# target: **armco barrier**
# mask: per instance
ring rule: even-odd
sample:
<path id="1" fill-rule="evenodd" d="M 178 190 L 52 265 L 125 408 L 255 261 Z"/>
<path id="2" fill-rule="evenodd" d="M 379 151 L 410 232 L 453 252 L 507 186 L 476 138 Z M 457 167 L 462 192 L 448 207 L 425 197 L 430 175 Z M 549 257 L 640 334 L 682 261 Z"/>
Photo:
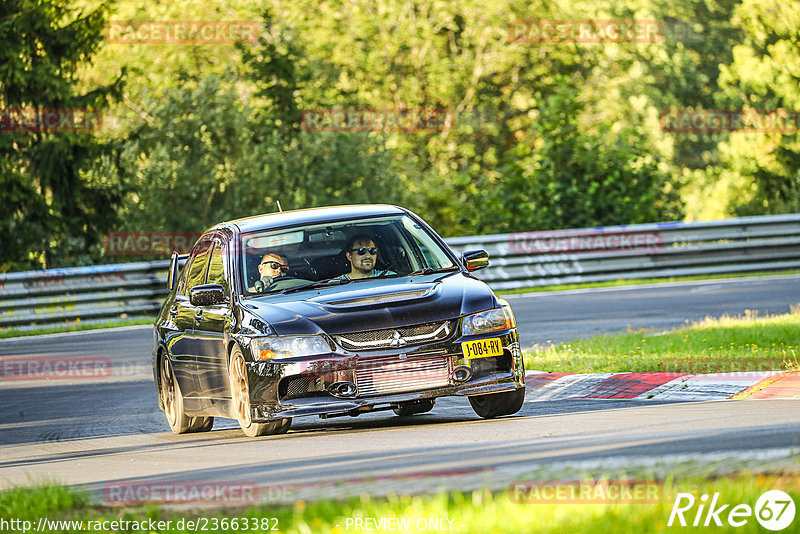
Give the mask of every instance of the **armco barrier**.
<path id="1" fill-rule="evenodd" d="M 490 253 L 490 267 L 475 274 L 495 289 L 513 289 L 539 286 L 630 279 L 800 269 L 800 214 L 751 217 L 692 223 L 662 223 L 543 232 L 529 232 L 447 239 L 448 243 L 454 250 L 485 249 Z"/>
<path id="2" fill-rule="evenodd" d="M 105 321 L 143 315 L 154 315 L 160 307 L 160 301 L 167 292 L 165 281 L 169 264 L 168 260 L 159 261 L 11 273 L 0 275 L 0 327 L 22 329 L 38 326 L 60 325 L 78 320 L 87 323 L 99 320 Z"/>
<path id="3" fill-rule="evenodd" d="M 495 289 L 508 289 L 610 280 L 800 269 L 800 213 L 688 223 L 666 223 L 450 238 L 446 241 L 455 250 L 486 249 L 490 256 L 490 267 L 475 273 Z M 82 322 L 104 321 L 156 313 L 166 292 L 165 283 L 169 261 L 158 261 L 0 274 L 0 328 L 28 328 L 61 324 L 78 320 Z"/>

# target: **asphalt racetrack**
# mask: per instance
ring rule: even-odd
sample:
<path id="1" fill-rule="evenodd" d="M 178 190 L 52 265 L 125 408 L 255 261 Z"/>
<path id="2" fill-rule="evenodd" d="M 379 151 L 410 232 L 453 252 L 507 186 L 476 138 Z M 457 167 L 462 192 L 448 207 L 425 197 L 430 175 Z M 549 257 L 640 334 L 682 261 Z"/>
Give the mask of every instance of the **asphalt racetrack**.
<path id="1" fill-rule="evenodd" d="M 41 381 L 0 380 L 0 488 L 46 480 L 87 487 L 101 496 L 103 487 L 118 482 L 236 481 L 257 484 L 260 488 L 287 485 L 319 489 L 324 482 L 358 485 L 367 478 L 377 484 L 409 483 L 391 491 L 426 489 L 425 474 L 437 473 L 436 487 L 502 486 L 504 478 L 522 469 L 545 469 L 570 463 L 585 466 L 677 465 L 676 457 L 712 462 L 773 462 L 796 455 L 800 447 L 800 411 L 796 400 L 685 402 L 660 403 L 625 400 L 578 400 L 527 402 L 516 416 L 484 421 L 476 416 L 465 398 L 440 399 L 431 413 L 402 418 L 389 411 L 325 420 L 314 418 L 297 419 L 287 435 L 246 439 L 233 421 L 218 419 L 210 433 L 176 436 L 170 433 L 163 414 L 158 410 L 150 363 L 152 332 L 148 326 L 0 341 L 1 357 L 33 355 L 108 357 L 112 362 L 112 376 L 103 380 Z M 523 346 L 640 328 L 669 329 L 706 316 L 733 315 L 752 309 L 760 314 L 785 313 L 800 300 L 800 275 L 531 294 L 507 297 L 516 313 Z"/>

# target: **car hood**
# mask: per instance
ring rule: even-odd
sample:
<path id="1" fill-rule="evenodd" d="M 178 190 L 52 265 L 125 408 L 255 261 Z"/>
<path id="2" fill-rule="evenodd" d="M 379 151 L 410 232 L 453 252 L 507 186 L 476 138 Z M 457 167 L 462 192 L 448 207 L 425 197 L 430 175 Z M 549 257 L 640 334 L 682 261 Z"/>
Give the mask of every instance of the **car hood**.
<path id="1" fill-rule="evenodd" d="M 497 299 L 486 284 L 461 271 L 445 274 L 359 281 L 344 285 L 322 288 L 283 295 L 267 295 L 244 301 L 242 306 L 268 324 L 278 335 L 296 335 L 324 333 L 334 334 L 377 329 L 393 328 L 457 318 L 463 315 L 491 308 L 497 305 Z"/>

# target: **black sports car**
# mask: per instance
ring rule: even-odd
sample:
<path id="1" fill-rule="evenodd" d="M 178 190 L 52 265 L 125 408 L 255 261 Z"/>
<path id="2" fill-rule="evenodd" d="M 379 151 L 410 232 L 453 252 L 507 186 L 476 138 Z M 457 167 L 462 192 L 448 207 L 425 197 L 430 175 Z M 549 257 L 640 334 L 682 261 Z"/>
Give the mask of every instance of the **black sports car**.
<path id="1" fill-rule="evenodd" d="M 514 315 L 509 305 L 469 272 L 489 265 L 485 251 L 469 251 L 458 257 L 428 225 L 408 210 L 383 204 L 298 210 L 253 217 L 218 224 L 201 235 L 187 258 L 173 254 L 169 278 L 169 293 L 154 326 L 153 369 L 161 406 L 174 433 L 208 431 L 215 417 L 236 418 L 247 436 L 287 432 L 293 417 L 316 415 L 324 418 L 392 408 L 400 416 L 431 411 L 438 396 L 467 396 L 478 416 L 489 418 L 516 413 L 524 401 L 524 367 Z M 179 275 L 179 261 L 187 260 Z"/>

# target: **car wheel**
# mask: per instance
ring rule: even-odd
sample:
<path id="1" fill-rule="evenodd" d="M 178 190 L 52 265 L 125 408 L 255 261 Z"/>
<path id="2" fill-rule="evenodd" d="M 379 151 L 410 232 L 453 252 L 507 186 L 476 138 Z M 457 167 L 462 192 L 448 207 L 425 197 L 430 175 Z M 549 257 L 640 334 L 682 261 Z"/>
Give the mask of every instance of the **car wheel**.
<path id="1" fill-rule="evenodd" d="M 229 367 L 229 376 L 234 413 L 244 433 L 249 437 L 254 437 L 275 434 L 281 434 L 287 432 L 291 424 L 291 418 L 285 418 L 265 423 L 257 423 L 252 421 L 252 415 L 249 398 L 249 383 L 247 377 L 247 370 L 244 358 L 239 347 L 235 346 L 232 352 Z"/>
<path id="2" fill-rule="evenodd" d="M 505 415 L 510 415 L 519 411 L 523 404 L 525 397 L 525 387 L 518 388 L 514 391 L 499 393 L 469 396 L 469 401 L 477 415 L 483 418 L 489 419 Z"/>
<path id="3" fill-rule="evenodd" d="M 190 432 L 194 422 L 195 418 L 187 416 L 184 411 L 183 404 L 183 397 L 173 371 L 169 356 L 163 355 L 160 368 L 160 392 L 165 414 L 169 425 L 173 433 L 180 434 Z"/>
<path id="4" fill-rule="evenodd" d="M 213 427 L 214 421 L 214 417 L 209 417 L 199 416 L 193 418 L 193 422 L 188 432 L 205 432 L 210 431 Z"/>
<path id="5" fill-rule="evenodd" d="M 399 416 L 409 416 L 428 412 L 433 409 L 435 401 L 433 399 L 428 401 L 421 401 L 406 403 L 400 405 L 393 408 L 394 413 Z"/>

